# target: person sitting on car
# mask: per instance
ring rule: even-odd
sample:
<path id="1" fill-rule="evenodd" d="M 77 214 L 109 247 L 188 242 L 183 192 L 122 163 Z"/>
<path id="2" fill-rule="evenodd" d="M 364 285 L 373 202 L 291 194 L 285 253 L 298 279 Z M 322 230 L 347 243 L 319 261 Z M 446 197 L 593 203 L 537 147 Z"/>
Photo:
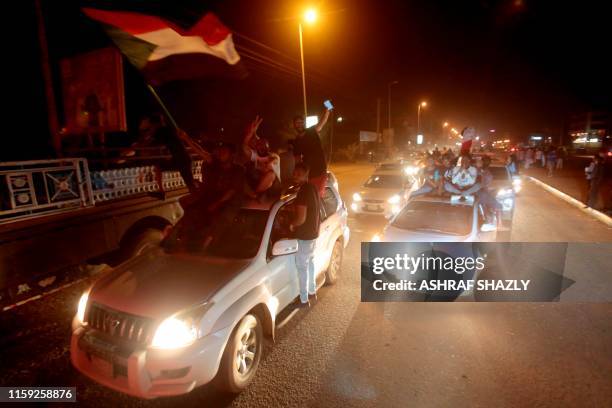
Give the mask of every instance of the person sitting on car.
<path id="1" fill-rule="evenodd" d="M 485 155 L 480 162 L 479 176 L 481 189 L 477 193 L 479 202 L 483 205 L 485 212 L 485 217 L 488 224 L 494 224 L 494 220 L 497 219 L 497 223 L 500 224 L 502 219 L 501 216 L 502 206 L 497 200 L 494 191 L 491 191 L 491 184 L 493 180 L 493 176 L 489 168 L 491 163 L 491 158 Z"/>
<path id="2" fill-rule="evenodd" d="M 477 183 L 477 171 L 475 167 L 471 165 L 471 157 L 468 155 L 461 155 L 460 164 L 452 169 L 450 181 L 445 181 L 444 187 L 446 191 L 452 194 L 457 194 L 464 197 L 475 194 L 481 187 L 479 183 Z"/>
<path id="3" fill-rule="evenodd" d="M 441 180 L 441 176 L 439 170 L 435 165 L 434 157 L 428 157 L 426 161 L 426 166 L 421 171 L 420 177 L 423 182 L 422 186 L 418 189 L 412 192 L 410 196 L 413 197 L 430 193 L 434 191 L 438 191 Z"/>
<path id="4" fill-rule="evenodd" d="M 180 203 L 185 210 L 185 218 L 190 219 L 181 223 L 187 230 L 185 234 L 188 238 L 186 244 L 193 249 L 206 249 L 214 240 L 219 238 L 220 231 L 234 219 L 241 206 L 244 188 L 244 168 L 233 161 L 233 146 L 223 142 L 219 142 L 214 146 L 212 163 L 203 168 L 203 174 L 204 182 L 198 192 L 181 198 Z"/>
<path id="5" fill-rule="evenodd" d="M 247 159 L 247 177 L 248 185 L 246 191 L 247 195 L 253 198 L 260 198 L 266 195 L 266 193 L 275 194 L 279 194 L 281 185 L 280 174 L 280 159 L 278 155 L 270 151 L 269 142 L 265 139 L 257 136 L 257 130 L 263 119 L 257 116 L 253 122 L 247 128 L 243 141 L 242 147 L 243 153 Z"/>

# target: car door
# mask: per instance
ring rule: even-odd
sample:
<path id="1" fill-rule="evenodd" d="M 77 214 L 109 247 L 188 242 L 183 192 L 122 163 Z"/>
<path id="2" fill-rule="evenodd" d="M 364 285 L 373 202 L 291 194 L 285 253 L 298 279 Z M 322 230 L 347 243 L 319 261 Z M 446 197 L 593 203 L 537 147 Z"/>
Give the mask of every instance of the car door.
<path id="1" fill-rule="evenodd" d="M 277 212 L 273 222 L 269 240 L 267 252 L 268 286 L 271 293 L 279 300 L 279 311 L 294 300 L 299 293 L 299 287 L 297 271 L 295 261 L 295 253 L 286 255 L 276 256 L 272 256 L 272 250 L 274 243 L 281 239 L 291 238 L 292 236 L 288 229 L 289 222 L 293 217 L 293 212 L 291 202 L 282 206 Z"/>
<path id="2" fill-rule="evenodd" d="M 334 232 L 336 227 L 340 225 L 340 215 L 338 210 L 340 203 L 333 191 L 330 187 L 326 187 L 321 203 L 321 221 L 319 237 L 316 244 L 315 267 L 318 272 L 325 270 L 329 262 L 334 242 Z"/>

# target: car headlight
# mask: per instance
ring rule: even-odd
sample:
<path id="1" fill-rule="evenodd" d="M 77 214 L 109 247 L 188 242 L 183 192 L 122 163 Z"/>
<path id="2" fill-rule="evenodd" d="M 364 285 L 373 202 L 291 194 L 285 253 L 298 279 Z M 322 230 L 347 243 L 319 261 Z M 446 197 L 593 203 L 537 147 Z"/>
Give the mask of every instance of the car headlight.
<path id="1" fill-rule="evenodd" d="M 419 169 L 418 167 L 414 166 L 407 166 L 404 168 L 404 172 L 408 175 L 414 175 L 418 173 Z"/>
<path id="2" fill-rule="evenodd" d="M 381 240 L 381 238 L 379 234 L 376 234 L 372 237 L 371 242 L 380 242 Z"/>
<path id="3" fill-rule="evenodd" d="M 151 343 L 151 347 L 162 349 L 175 349 L 187 346 L 191 344 L 201 336 L 199 328 L 199 324 L 204 314 L 212 305 L 212 303 L 203 303 L 187 311 L 178 313 L 163 320 L 156 330 Z"/>
<path id="4" fill-rule="evenodd" d="M 512 189 L 499 189 L 497 193 L 497 197 L 502 197 L 510 195 L 514 192 L 513 191 Z"/>
<path id="5" fill-rule="evenodd" d="M 89 291 L 85 291 L 87 292 L 83 293 L 79 300 L 77 310 L 77 314 L 76 316 L 79 322 L 82 324 L 84 323 L 85 314 L 88 301 Z"/>
<path id="6" fill-rule="evenodd" d="M 354 193 L 353 196 L 353 201 L 358 202 L 362 201 L 362 198 L 360 194 L 358 193 Z"/>
<path id="7" fill-rule="evenodd" d="M 394 195 L 387 200 L 389 204 L 399 204 L 401 200 L 401 198 L 398 194 Z"/>
<path id="8" fill-rule="evenodd" d="M 512 182 L 513 186 L 521 186 L 522 184 L 522 180 L 519 178 L 514 178 Z"/>
<path id="9" fill-rule="evenodd" d="M 194 342 L 197 337 L 197 329 L 191 321 L 184 320 L 174 317 L 169 317 L 161 323 L 155 332 L 152 343 L 152 347 L 164 349 L 172 349 L 184 347 Z"/>

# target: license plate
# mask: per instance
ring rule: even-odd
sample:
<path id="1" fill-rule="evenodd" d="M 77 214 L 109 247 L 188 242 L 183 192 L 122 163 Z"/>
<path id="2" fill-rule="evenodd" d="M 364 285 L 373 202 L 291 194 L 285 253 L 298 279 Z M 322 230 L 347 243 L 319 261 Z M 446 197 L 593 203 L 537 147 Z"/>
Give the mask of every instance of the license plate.
<path id="1" fill-rule="evenodd" d="M 113 361 L 113 357 L 116 351 L 116 346 L 87 333 L 82 337 L 82 343 L 86 352 L 99 358 L 105 360 L 110 363 L 114 362 Z"/>
<path id="2" fill-rule="evenodd" d="M 382 211 L 381 207 L 376 205 L 367 205 L 366 208 L 367 211 L 371 211 L 378 212 Z"/>
<path id="3" fill-rule="evenodd" d="M 106 377 L 114 377 L 114 367 L 112 363 L 102 358 L 94 356 L 91 357 L 91 364 L 97 373 L 102 375 Z"/>

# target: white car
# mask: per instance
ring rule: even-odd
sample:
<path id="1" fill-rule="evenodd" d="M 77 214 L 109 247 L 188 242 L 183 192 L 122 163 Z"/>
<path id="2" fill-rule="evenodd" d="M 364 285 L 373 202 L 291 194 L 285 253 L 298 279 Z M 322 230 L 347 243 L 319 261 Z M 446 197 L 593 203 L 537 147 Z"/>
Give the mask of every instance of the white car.
<path id="1" fill-rule="evenodd" d="M 352 197 L 351 210 L 357 215 L 364 214 L 383 215 L 388 218 L 396 214 L 400 211 L 407 201 L 411 192 L 416 189 L 418 184 L 416 179 L 407 179 L 401 172 L 393 171 L 378 171 L 371 175 L 358 192 L 354 193 Z"/>
<path id="2" fill-rule="evenodd" d="M 163 244 L 123 264 L 99 279 L 81 297 L 73 324 L 71 343 L 71 362 L 79 371 L 99 383 L 121 392 L 142 398 L 151 398 L 188 393 L 196 387 L 213 381 L 225 391 L 239 392 L 247 386 L 254 376 L 261 358 L 264 336 L 274 338 L 276 318 L 282 310 L 293 302 L 299 294 L 295 257 L 299 241 L 287 237 L 286 225 L 295 195 L 289 195 L 272 204 L 254 204 L 243 207 L 235 218 L 218 236 L 219 240 L 204 252 L 196 244 L 201 240 L 194 240 L 194 226 L 180 223 Z M 333 184 L 328 183 L 321 208 L 322 222 L 316 246 L 315 263 L 318 284 L 333 283 L 337 280 L 349 234 L 346 208 Z"/>
<path id="3" fill-rule="evenodd" d="M 374 236 L 373 241 L 392 242 L 466 242 L 495 241 L 496 235 L 495 227 L 485 223 L 485 219 L 482 208 L 472 195 L 462 202 L 458 196 L 447 197 L 427 196 L 419 196 L 409 201 L 399 214 L 393 217 L 382 233 Z"/>

